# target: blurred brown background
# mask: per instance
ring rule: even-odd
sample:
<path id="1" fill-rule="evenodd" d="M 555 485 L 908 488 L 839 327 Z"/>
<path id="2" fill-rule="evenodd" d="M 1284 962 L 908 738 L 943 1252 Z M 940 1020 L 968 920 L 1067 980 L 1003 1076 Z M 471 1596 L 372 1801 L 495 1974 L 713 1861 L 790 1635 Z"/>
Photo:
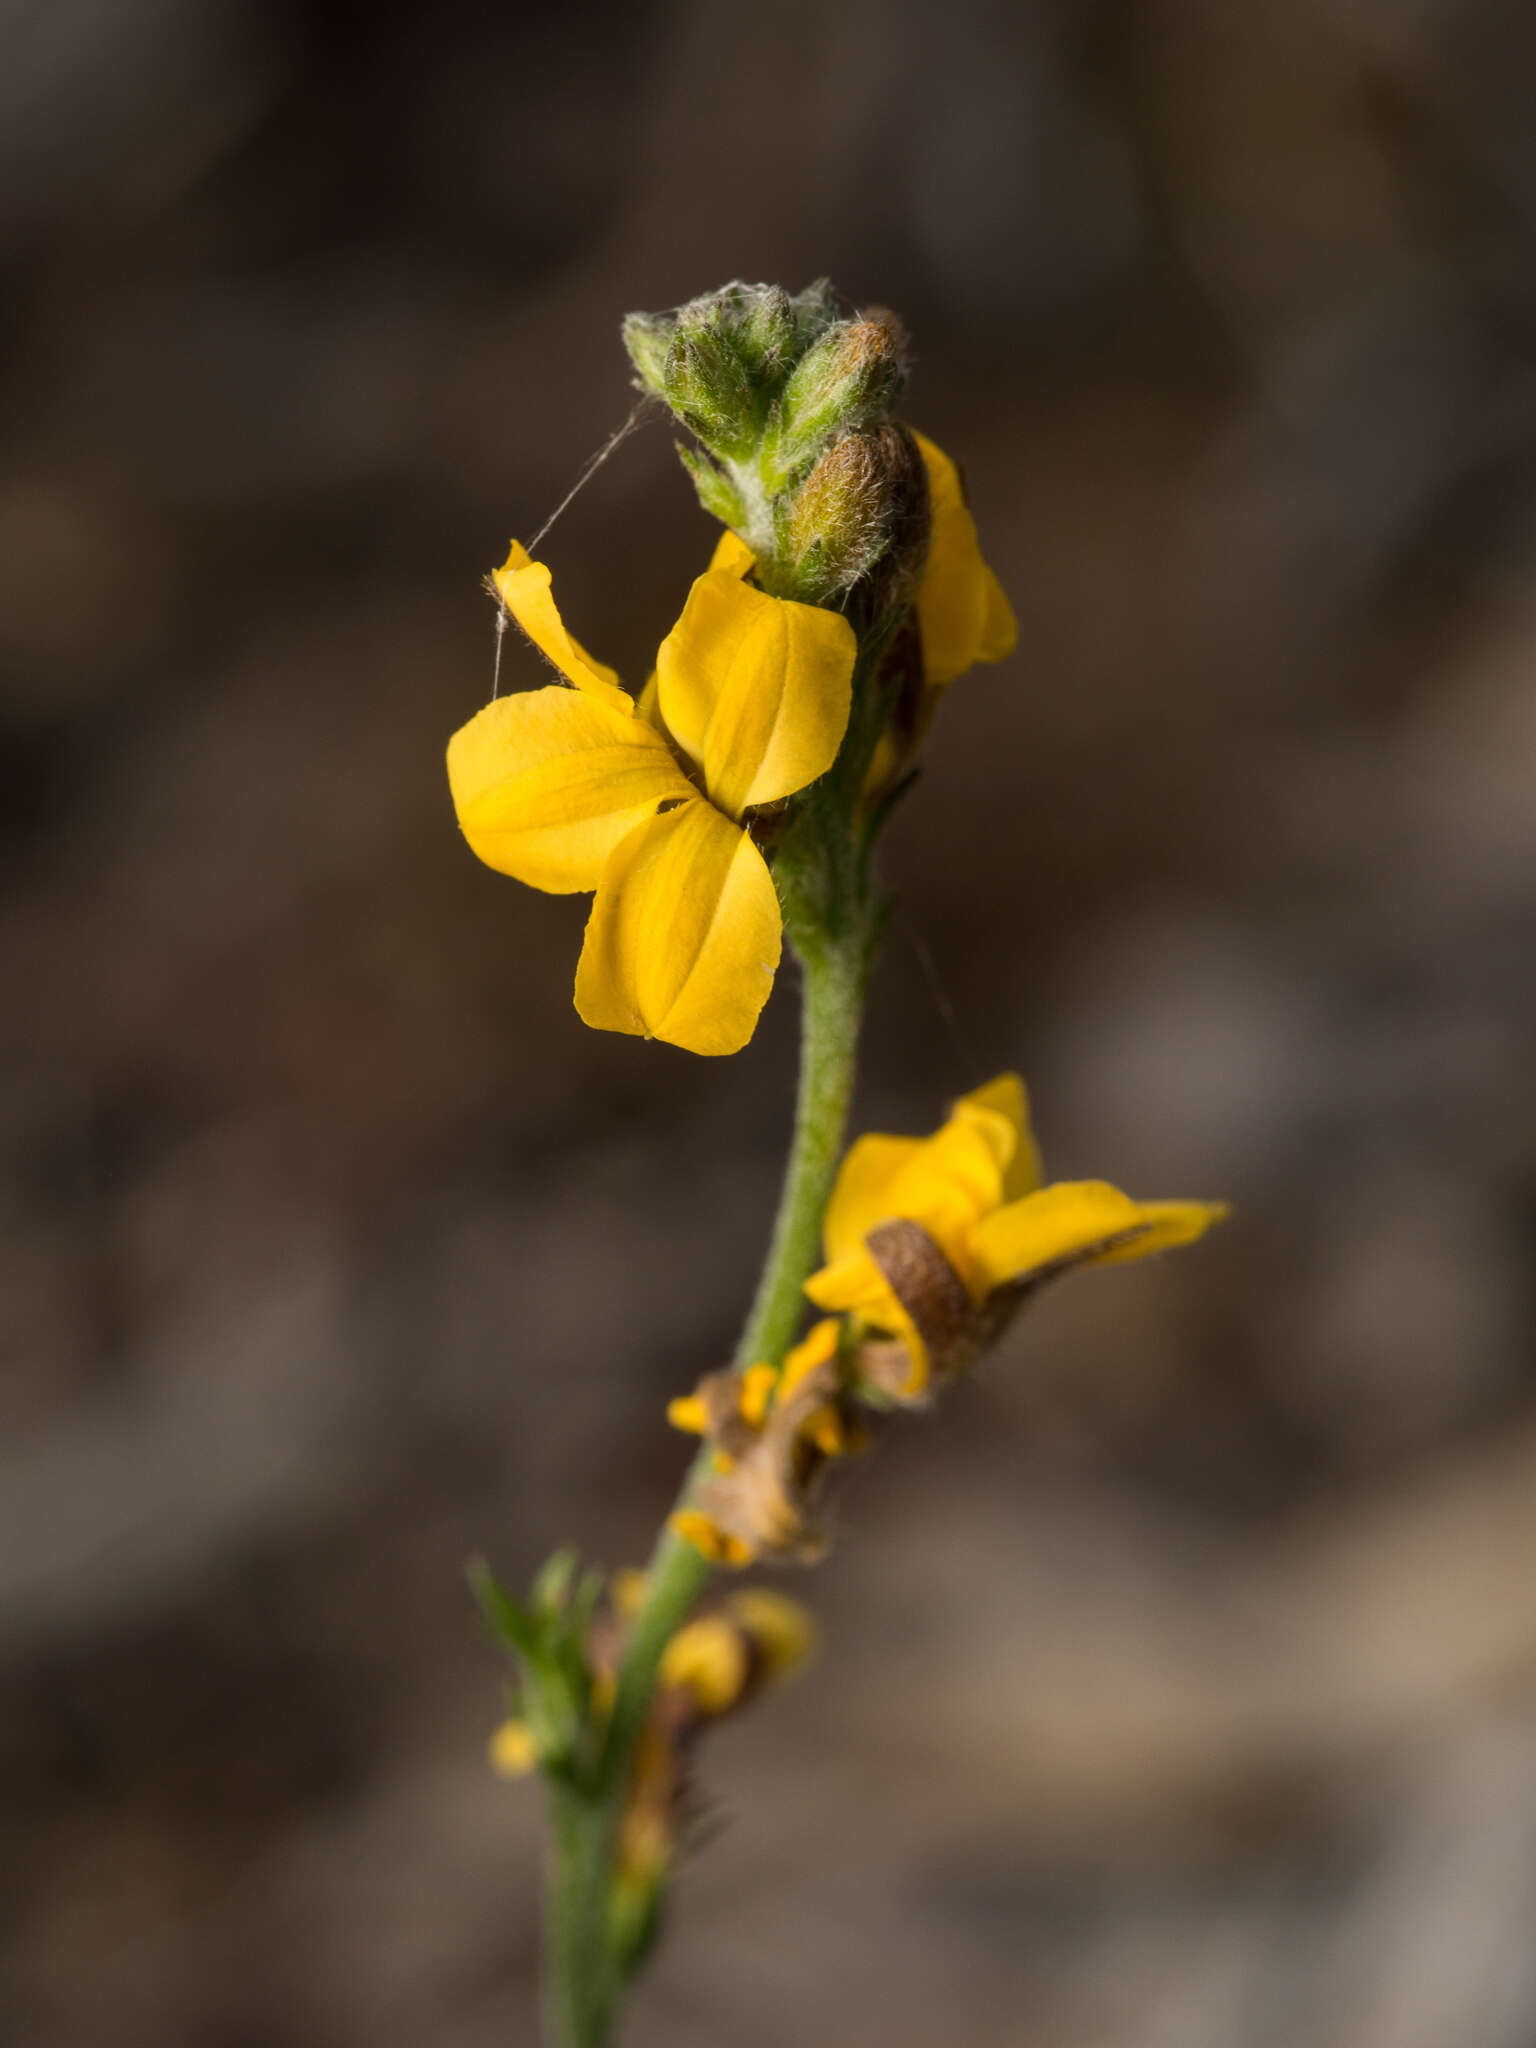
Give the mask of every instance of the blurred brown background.
<path id="1" fill-rule="evenodd" d="M 24 2048 L 500 2048 L 532 2039 L 535 1798 L 484 1769 L 501 1680 L 459 1576 L 478 1549 L 516 1581 L 562 1536 L 611 1564 L 641 1556 L 685 1456 L 659 1409 L 732 1341 L 774 1196 L 793 1077 L 790 976 L 748 1054 L 720 1064 L 582 1029 L 568 1002 L 584 907 L 492 876 L 458 842 L 440 764 L 446 735 L 488 696 L 493 628 L 477 577 L 544 517 L 631 402 L 615 323 L 742 274 L 898 306 L 916 335 L 909 415 L 965 461 L 985 542 L 1020 612 L 1019 655 L 956 686 L 888 862 L 902 901 L 872 1014 L 860 1123 L 923 1130 L 953 1093 L 1012 1063 L 1030 1076 L 1050 1164 L 1154 1194 L 1229 1195 L 1237 1220 L 1197 1254 L 1064 1285 L 936 1418 L 896 1429 L 847 1491 L 834 1564 L 804 1584 L 831 1642 L 796 1692 L 718 1739 L 706 1762 L 720 1833 L 681 1885 L 675 1938 L 634 2011 L 633 2047 L 1527 2048 L 1536 2035 L 1536 1376 L 1531 1338 L 1536 857 L 1536 22 L 1518 0 L 928 0 L 377 9 L 232 0 L 12 0 L 0 16 L 0 411 L 5 1273 L 0 1322 L 0 1752 L 5 1920 L 0 2035 Z M 654 421 L 607 465 L 546 544 L 575 630 L 637 679 L 711 539 Z"/>

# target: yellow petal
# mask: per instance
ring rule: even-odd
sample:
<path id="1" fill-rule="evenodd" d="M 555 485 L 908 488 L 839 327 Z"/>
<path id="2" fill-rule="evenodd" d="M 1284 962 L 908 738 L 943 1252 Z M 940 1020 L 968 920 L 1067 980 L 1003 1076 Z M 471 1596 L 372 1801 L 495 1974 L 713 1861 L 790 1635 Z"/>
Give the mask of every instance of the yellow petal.
<path id="1" fill-rule="evenodd" d="M 1003 1201 L 1005 1167 L 1016 1150 L 1013 1130 L 1006 1117 L 984 1105 L 967 1107 L 963 1104 L 935 1135 L 922 1140 L 870 1134 L 858 1140 L 843 1163 L 828 1208 L 823 1232 L 829 1268 L 862 1274 L 862 1246 L 867 1233 L 881 1223 L 904 1217 L 922 1224 L 978 1297 L 987 1285 L 969 1249 L 969 1226 Z M 889 1327 L 869 1306 L 872 1285 L 857 1299 L 844 1299 L 853 1283 L 851 1277 L 826 1283 L 836 1293 L 806 1289 L 821 1307 L 861 1312 Z"/>
<path id="2" fill-rule="evenodd" d="M 681 617 L 658 651 L 660 704 L 668 729 L 703 771 L 710 799 L 734 818 L 750 805 L 774 802 L 806 786 L 832 766 L 847 726 L 856 640 L 847 620 L 835 612 L 768 596 L 748 586 L 732 571 L 716 568 L 695 581 Z"/>
<path id="3" fill-rule="evenodd" d="M 955 1105 L 955 1115 L 970 1121 L 994 1151 L 1003 1170 L 1002 1198 L 1009 1202 L 1035 1190 L 1042 1182 L 1041 1160 L 1030 1124 L 1027 1092 L 1019 1074 L 1008 1072 L 961 1098 Z"/>
<path id="4" fill-rule="evenodd" d="M 750 1366 L 742 1376 L 738 1405 L 741 1418 L 756 1428 L 760 1428 L 767 1414 L 779 1376 L 777 1371 L 771 1364 L 760 1363 Z"/>
<path id="5" fill-rule="evenodd" d="M 1082 1257 L 1105 1240 L 1150 1232 L 1153 1224 L 1144 1217 L 1142 1206 L 1114 1187 L 1104 1182 L 1056 1183 L 984 1217 L 969 1230 L 969 1247 L 990 1289 L 1058 1262 Z"/>
<path id="6" fill-rule="evenodd" d="M 1227 1218 L 1230 1213 L 1229 1205 L 1222 1203 L 1158 1201 L 1136 1204 L 1144 1232 L 1127 1244 L 1096 1255 L 1088 1264 L 1127 1262 L 1196 1241 L 1209 1229 Z"/>
<path id="7" fill-rule="evenodd" d="M 736 1701 L 745 1683 L 749 1668 L 748 1649 L 741 1632 L 721 1615 L 705 1615 L 685 1625 L 666 1645 L 657 1674 L 661 1685 L 690 1693 L 697 1709 L 708 1716 L 722 1714 Z"/>
<path id="8" fill-rule="evenodd" d="M 932 523 L 930 545 L 915 604 L 924 657 L 925 679 L 931 687 L 949 683 L 980 660 L 997 661 L 1011 652 L 1016 642 L 1016 625 L 1004 594 L 982 556 L 975 524 L 966 504 L 958 471 L 951 459 L 920 433 L 916 437 L 928 474 Z"/>
<path id="9" fill-rule="evenodd" d="M 683 1432 L 702 1436 L 708 1428 L 708 1414 L 703 1400 L 697 1394 L 673 1398 L 666 1406 L 666 1419 L 671 1426 Z"/>
<path id="10" fill-rule="evenodd" d="M 526 1776 L 538 1766 L 538 1752 L 527 1724 L 520 1719 L 512 1718 L 502 1722 L 491 1737 L 488 1754 L 492 1768 L 498 1776 L 511 1779 Z"/>
<path id="11" fill-rule="evenodd" d="M 891 1205 L 903 1170 L 923 1151 L 924 1139 L 871 1133 L 860 1137 L 849 1150 L 841 1164 L 824 1219 L 824 1251 L 829 1264 L 861 1251 L 865 1234 L 897 1213 Z"/>
<path id="12" fill-rule="evenodd" d="M 848 1447 L 841 1419 L 836 1408 L 829 1404 L 815 1410 L 809 1415 L 801 1426 L 801 1435 L 829 1458 L 842 1457 Z"/>
<path id="13" fill-rule="evenodd" d="M 634 705 L 634 715 L 665 735 L 665 724 L 660 712 L 658 682 L 654 668 Z"/>
<path id="14" fill-rule="evenodd" d="M 615 847 L 604 867 L 577 972 L 575 995 L 577 1011 L 590 1026 L 659 1038 L 701 1054 L 734 1053 L 750 1039 L 778 966 L 782 937 L 781 914 L 767 867 L 747 833 L 697 797 L 640 825 Z"/>
<path id="15" fill-rule="evenodd" d="M 710 570 L 727 570 L 740 577 L 744 577 L 755 567 L 755 554 L 734 530 L 727 528 L 722 533 L 713 552 L 709 565 Z"/>
<path id="16" fill-rule="evenodd" d="M 810 1614 L 799 1602 L 771 1588 L 751 1585 L 729 1595 L 725 1609 L 737 1626 L 747 1634 L 760 1658 L 767 1676 L 775 1678 L 787 1675 L 807 1660 L 815 1648 L 816 1626 Z"/>
<path id="17" fill-rule="evenodd" d="M 828 1317 L 817 1322 L 802 1341 L 787 1353 L 782 1372 L 778 1377 L 778 1400 L 788 1400 L 803 1380 L 812 1372 L 836 1356 L 839 1345 L 841 1326 L 838 1317 Z"/>
<path id="18" fill-rule="evenodd" d="M 815 1305 L 838 1314 L 858 1316 L 883 1329 L 895 1329 L 906 1320 L 896 1296 L 871 1254 L 862 1246 L 823 1266 L 805 1282 L 804 1292 Z"/>
<path id="19" fill-rule="evenodd" d="M 566 630 L 552 595 L 550 572 L 545 565 L 533 561 L 517 541 L 513 541 L 506 563 L 492 575 L 493 584 L 504 605 L 530 640 L 573 685 L 626 712 L 633 709 L 632 701 L 620 685 L 615 671 L 593 659 Z"/>
<path id="20" fill-rule="evenodd" d="M 699 1551 L 708 1561 L 738 1568 L 751 1562 L 754 1554 L 750 1545 L 740 1538 L 719 1529 L 708 1516 L 697 1510 L 681 1509 L 669 1516 L 669 1527 L 673 1533 Z"/>
<path id="21" fill-rule="evenodd" d="M 815 1305 L 850 1316 L 879 1332 L 904 1339 L 912 1362 L 911 1378 L 905 1391 L 910 1395 L 920 1394 L 928 1382 L 929 1366 L 927 1348 L 912 1319 L 868 1250 L 863 1246 L 823 1268 L 805 1281 L 804 1292 Z"/>
<path id="22" fill-rule="evenodd" d="M 1018 631 L 1015 615 L 998 579 L 990 568 L 984 565 L 985 600 L 982 631 L 975 659 L 981 662 L 994 663 L 1005 660 L 1017 647 Z"/>
<path id="23" fill-rule="evenodd" d="M 491 867 L 553 894 L 593 889 L 613 848 L 666 798 L 693 794 L 660 734 L 632 716 L 628 698 L 620 712 L 591 695 L 551 686 L 499 699 L 484 708 L 451 738 L 447 770 L 459 823 L 473 851 Z"/>

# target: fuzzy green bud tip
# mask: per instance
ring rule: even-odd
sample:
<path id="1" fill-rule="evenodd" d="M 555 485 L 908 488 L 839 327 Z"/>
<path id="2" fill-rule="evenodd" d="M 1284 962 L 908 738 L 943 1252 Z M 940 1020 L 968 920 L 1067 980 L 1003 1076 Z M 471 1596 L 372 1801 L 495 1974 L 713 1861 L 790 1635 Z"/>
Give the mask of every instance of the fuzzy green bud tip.
<path id="1" fill-rule="evenodd" d="M 662 398 L 715 456 L 735 460 L 755 447 L 777 400 L 802 357 L 839 318 L 835 297 L 825 280 L 794 297 L 775 285 L 734 283 L 690 301 L 669 313 L 629 315 L 622 325 L 623 338 L 642 389 Z"/>
<path id="2" fill-rule="evenodd" d="M 771 463 L 776 480 L 787 481 L 836 435 L 872 426 L 887 416 L 904 382 L 905 337 L 898 321 L 889 312 L 875 311 L 854 321 L 840 321 L 825 329 L 799 362 L 786 385 L 778 408 Z"/>
<path id="3" fill-rule="evenodd" d="M 911 434 L 889 420 L 875 429 L 846 434 L 826 448 L 793 495 L 786 523 L 786 549 L 796 594 L 812 602 L 825 602 L 878 569 L 880 582 L 903 586 L 926 552 L 929 515 L 926 474 Z"/>
<path id="4" fill-rule="evenodd" d="M 666 398 L 666 363 L 674 332 L 672 323 L 664 317 L 637 313 L 626 316 L 621 329 L 623 342 L 637 373 L 637 381 L 641 388 L 655 396 Z"/>

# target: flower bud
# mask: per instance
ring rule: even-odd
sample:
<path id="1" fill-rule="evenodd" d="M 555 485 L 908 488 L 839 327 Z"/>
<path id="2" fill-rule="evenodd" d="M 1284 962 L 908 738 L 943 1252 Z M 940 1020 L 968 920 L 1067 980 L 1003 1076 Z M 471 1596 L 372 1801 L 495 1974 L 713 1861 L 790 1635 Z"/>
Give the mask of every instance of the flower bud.
<path id="1" fill-rule="evenodd" d="M 751 453 L 761 429 L 757 396 L 735 333 L 713 308 L 699 314 L 685 307 L 665 365 L 665 396 L 674 413 L 712 452 L 738 458 Z"/>
<path id="2" fill-rule="evenodd" d="M 926 544 L 928 515 L 926 477 L 911 435 L 897 424 L 888 421 L 875 430 L 846 434 L 825 450 L 793 496 L 786 524 L 786 557 L 790 565 L 795 595 L 804 601 L 823 603 L 881 567 L 882 603 L 904 586 L 920 565 Z"/>
<path id="3" fill-rule="evenodd" d="M 781 488 L 836 435 L 874 424 L 887 414 L 902 385 L 904 374 L 904 335 L 894 315 L 879 311 L 855 321 L 840 321 L 827 328 L 802 357 L 789 378 L 779 402 L 764 461 L 765 480 L 771 488 Z"/>
<path id="4" fill-rule="evenodd" d="M 623 341 L 635 367 L 640 388 L 662 399 L 715 452 L 731 459 L 752 449 L 772 407 L 804 356 L 833 328 L 867 327 L 875 323 L 844 323 L 829 282 L 820 280 L 793 298 L 779 286 L 735 282 L 691 301 L 667 314 L 631 313 L 622 324 Z"/>

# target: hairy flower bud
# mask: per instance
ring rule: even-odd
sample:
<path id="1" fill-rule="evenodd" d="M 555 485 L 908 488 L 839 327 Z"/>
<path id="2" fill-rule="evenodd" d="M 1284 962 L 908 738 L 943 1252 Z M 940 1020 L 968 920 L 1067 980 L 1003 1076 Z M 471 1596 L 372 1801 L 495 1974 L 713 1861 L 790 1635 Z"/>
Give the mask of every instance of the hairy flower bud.
<path id="1" fill-rule="evenodd" d="M 926 473 L 910 433 L 889 420 L 876 429 L 844 435 L 824 451 L 794 495 L 786 523 L 786 552 L 796 594 L 806 601 L 823 603 L 879 568 L 882 604 L 902 592 L 920 567 L 927 544 L 928 508 Z"/>
<path id="2" fill-rule="evenodd" d="M 823 279 L 793 299 L 782 287 L 735 282 L 664 314 L 631 314 L 623 323 L 622 334 L 642 389 L 662 399 L 713 453 L 731 460 L 751 451 L 776 399 L 804 354 L 840 316 L 831 287 Z"/>
<path id="3" fill-rule="evenodd" d="M 698 312 L 684 308 L 665 366 L 666 397 L 674 412 L 710 450 L 733 458 L 750 454 L 759 434 L 762 408 L 733 326 L 712 308 Z"/>
<path id="4" fill-rule="evenodd" d="M 765 463 L 765 478 L 773 489 L 787 483 L 834 436 L 874 424 L 888 414 L 904 380 L 904 336 L 895 316 L 881 310 L 859 319 L 830 325 L 804 354 L 786 383 L 770 434 L 771 448 Z"/>

